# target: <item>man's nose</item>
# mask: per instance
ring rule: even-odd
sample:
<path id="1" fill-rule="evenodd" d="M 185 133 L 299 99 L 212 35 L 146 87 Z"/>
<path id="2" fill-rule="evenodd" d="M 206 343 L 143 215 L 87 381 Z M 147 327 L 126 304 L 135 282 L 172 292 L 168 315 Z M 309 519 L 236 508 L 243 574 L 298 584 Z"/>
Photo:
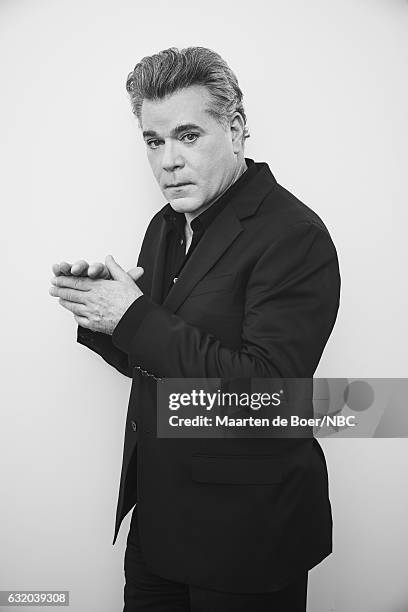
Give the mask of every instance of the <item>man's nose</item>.
<path id="1" fill-rule="evenodd" d="M 184 162 L 176 143 L 169 142 L 164 144 L 163 148 L 162 165 L 163 169 L 167 171 L 173 171 L 175 168 L 184 166 Z"/>

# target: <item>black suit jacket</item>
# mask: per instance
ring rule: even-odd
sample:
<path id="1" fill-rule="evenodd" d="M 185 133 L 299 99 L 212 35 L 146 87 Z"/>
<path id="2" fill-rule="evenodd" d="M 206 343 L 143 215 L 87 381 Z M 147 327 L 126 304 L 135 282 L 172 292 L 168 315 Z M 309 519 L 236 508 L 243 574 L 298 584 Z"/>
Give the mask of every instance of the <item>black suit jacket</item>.
<path id="1" fill-rule="evenodd" d="M 224 378 L 312 377 L 335 321 L 339 303 L 340 278 L 336 249 L 320 217 L 277 183 L 266 163 L 259 163 L 257 175 L 238 192 L 207 230 L 162 304 L 157 303 L 161 292 L 167 226 L 162 215 L 168 204 L 153 217 L 146 232 L 138 261 L 145 271 L 138 284 L 150 302 L 142 322 L 135 304 L 131 305 L 115 328 L 112 337 L 78 327 L 78 341 L 100 354 L 107 362 L 132 379 L 126 426 L 121 479 L 113 544 L 124 516 L 137 501 L 141 542 L 145 561 L 153 572 L 167 579 L 223 591 L 240 592 L 272 591 L 281 588 L 326 557 L 332 551 L 332 522 L 325 457 L 316 439 L 165 439 L 156 437 L 156 377 L 220 377 Z"/>

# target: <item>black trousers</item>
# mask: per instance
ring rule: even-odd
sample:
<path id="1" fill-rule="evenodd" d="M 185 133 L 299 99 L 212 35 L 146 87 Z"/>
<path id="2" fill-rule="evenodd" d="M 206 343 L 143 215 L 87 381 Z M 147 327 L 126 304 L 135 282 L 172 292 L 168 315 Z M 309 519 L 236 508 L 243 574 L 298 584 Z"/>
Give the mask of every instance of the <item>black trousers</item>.
<path id="1" fill-rule="evenodd" d="M 123 612 L 255 612 L 306 612 L 306 607 L 308 572 L 287 587 L 276 592 L 251 594 L 245 593 L 228 593 L 209 590 L 186 584 L 174 582 L 152 574 L 144 562 L 140 546 L 137 522 L 137 505 L 133 512 L 128 536 L 124 562 L 125 579 L 124 594 L 124 607 Z"/>

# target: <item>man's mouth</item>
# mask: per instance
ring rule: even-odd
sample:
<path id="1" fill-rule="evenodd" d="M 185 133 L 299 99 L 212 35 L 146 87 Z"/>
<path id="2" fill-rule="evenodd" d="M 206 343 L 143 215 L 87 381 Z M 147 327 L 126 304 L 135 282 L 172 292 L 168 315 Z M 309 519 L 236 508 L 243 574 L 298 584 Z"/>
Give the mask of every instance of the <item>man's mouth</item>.
<path id="1" fill-rule="evenodd" d="M 176 184 L 172 184 L 166 185 L 166 188 L 174 188 L 183 187 L 187 185 L 189 185 L 192 183 L 178 183 Z"/>

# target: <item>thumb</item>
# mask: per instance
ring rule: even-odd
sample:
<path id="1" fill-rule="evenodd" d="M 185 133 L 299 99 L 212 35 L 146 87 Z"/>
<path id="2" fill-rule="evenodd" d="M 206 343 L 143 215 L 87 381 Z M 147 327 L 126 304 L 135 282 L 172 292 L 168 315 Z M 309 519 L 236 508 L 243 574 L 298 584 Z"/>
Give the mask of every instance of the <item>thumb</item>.
<path id="1" fill-rule="evenodd" d="M 108 269 L 113 280 L 120 281 L 129 281 L 129 277 L 123 268 L 115 261 L 112 255 L 107 255 L 105 259 L 105 264 Z"/>
<path id="2" fill-rule="evenodd" d="M 134 283 L 135 282 L 143 275 L 144 271 L 144 270 L 142 267 L 138 266 L 128 270 L 127 274 L 133 279 Z"/>

